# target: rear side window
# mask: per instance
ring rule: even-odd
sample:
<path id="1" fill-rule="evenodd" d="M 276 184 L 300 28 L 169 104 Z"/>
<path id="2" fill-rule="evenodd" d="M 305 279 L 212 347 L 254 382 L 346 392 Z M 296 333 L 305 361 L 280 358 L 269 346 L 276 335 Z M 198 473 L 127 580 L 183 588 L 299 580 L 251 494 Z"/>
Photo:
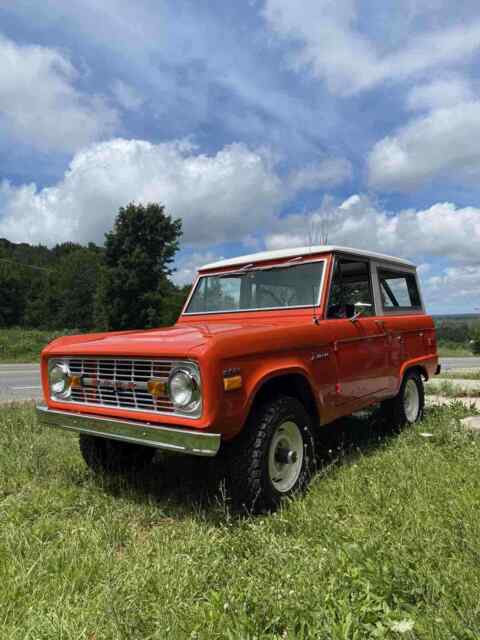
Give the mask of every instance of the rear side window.
<path id="1" fill-rule="evenodd" d="M 416 279 L 414 274 L 379 269 L 378 274 L 382 304 L 384 310 L 389 311 L 415 309 L 421 309 L 421 303 Z"/>

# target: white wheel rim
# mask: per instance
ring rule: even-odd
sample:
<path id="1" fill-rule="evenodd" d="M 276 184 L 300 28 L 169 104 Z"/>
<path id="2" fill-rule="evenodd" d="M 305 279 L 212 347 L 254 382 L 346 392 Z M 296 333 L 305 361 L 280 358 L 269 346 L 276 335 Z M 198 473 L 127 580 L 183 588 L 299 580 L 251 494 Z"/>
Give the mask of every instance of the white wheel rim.
<path id="1" fill-rule="evenodd" d="M 418 417 L 420 405 L 420 400 L 419 391 L 417 385 L 413 379 L 409 379 L 406 384 L 404 391 L 404 412 L 408 422 L 412 423 L 416 421 Z"/>
<path id="2" fill-rule="evenodd" d="M 268 471 L 270 480 L 277 491 L 281 493 L 286 493 L 294 487 L 300 475 L 303 463 L 303 438 L 299 427 L 293 421 L 286 421 L 279 426 L 275 432 L 271 441 L 268 456 Z"/>

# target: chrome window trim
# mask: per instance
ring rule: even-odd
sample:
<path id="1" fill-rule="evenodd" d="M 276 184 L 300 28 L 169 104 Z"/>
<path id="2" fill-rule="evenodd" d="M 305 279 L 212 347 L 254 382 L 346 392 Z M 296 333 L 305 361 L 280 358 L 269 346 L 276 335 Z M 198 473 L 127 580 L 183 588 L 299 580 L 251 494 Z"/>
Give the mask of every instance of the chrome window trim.
<path id="1" fill-rule="evenodd" d="M 189 312 L 185 311 L 188 307 L 193 296 L 201 280 L 206 277 L 214 277 L 236 273 L 241 273 L 241 270 L 237 268 L 199 275 L 193 286 L 185 304 L 180 317 L 185 316 L 196 316 L 239 313 L 244 313 L 264 311 L 274 311 L 272 310 L 286 311 L 294 309 L 307 309 L 316 308 L 320 306 L 325 279 L 325 275 L 327 258 L 318 258 L 294 263 L 287 261 L 278 265 L 260 266 L 257 268 L 253 267 L 244 273 L 249 273 L 253 271 L 258 271 L 276 268 L 294 268 L 301 265 L 322 262 L 324 263 L 316 305 L 312 300 L 312 304 L 308 305 L 283 306 L 228 310 L 222 310 L 198 312 Z"/>

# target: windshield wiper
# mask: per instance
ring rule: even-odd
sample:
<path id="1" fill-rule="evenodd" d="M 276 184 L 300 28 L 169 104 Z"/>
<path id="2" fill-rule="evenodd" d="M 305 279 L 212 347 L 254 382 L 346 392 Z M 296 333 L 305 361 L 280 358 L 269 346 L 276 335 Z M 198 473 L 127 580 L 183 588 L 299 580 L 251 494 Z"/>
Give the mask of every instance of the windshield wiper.
<path id="1" fill-rule="evenodd" d="M 265 272 L 283 268 L 285 269 L 297 266 L 298 261 L 302 260 L 303 256 L 297 256 L 283 263 L 275 265 L 264 267 L 259 266 L 255 267 L 255 263 L 250 263 L 244 266 L 237 270 L 226 273 L 220 274 L 213 274 L 209 277 L 220 277 L 224 278 L 233 277 L 252 271 L 260 271 Z"/>

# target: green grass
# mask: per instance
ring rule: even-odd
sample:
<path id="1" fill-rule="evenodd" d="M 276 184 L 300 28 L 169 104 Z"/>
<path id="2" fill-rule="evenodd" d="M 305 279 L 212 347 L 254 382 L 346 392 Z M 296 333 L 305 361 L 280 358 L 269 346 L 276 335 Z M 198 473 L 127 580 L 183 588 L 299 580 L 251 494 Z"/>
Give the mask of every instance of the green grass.
<path id="1" fill-rule="evenodd" d="M 467 371 L 463 372 L 459 371 L 454 371 L 450 372 L 450 371 L 443 373 L 434 379 L 449 379 L 454 380 L 458 379 L 463 380 L 480 380 L 480 370 L 475 371 Z"/>
<path id="2" fill-rule="evenodd" d="M 291 502 L 275 515 L 254 518 L 234 516 L 216 486 L 210 461 L 171 456 L 160 459 L 145 474 L 132 478 L 96 478 L 84 467 L 73 435 L 37 427 L 31 407 L 1 408 L 0 412 L 0 623 L 5 640 L 61 640 L 274 639 L 367 640 L 371 638 L 444 639 L 478 639 L 480 626 L 480 476 L 478 472 L 480 441 L 460 429 L 458 420 L 466 411 L 456 403 L 447 408 L 429 410 L 426 422 L 397 436 L 365 418 L 353 419 L 323 431 L 324 462 L 306 497 Z"/>
<path id="3" fill-rule="evenodd" d="M 439 340 L 438 347 L 438 352 L 441 357 L 473 357 L 473 352 L 463 345 L 451 342 L 445 343 Z"/>
<path id="4" fill-rule="evenodd" d="M 19 362 L 23 363 L 38 362 L 40 357 L 41 350 L 53 339 L 66 334 L 69 331 L 61 330 L 56 331 L 16 328 L 0 329 L 0 363 L 12 363 Z"/>
<path id="5" fill-rule="evenodd" d="M 447 380 L 437 383 L 431 383 L 425 386 L 425 391 L 426 395 L 438 395 L 450 398 L 480 398 L 480 388 L 470 388 L 462 387 L 458 384 L 454 384 Z"/>

